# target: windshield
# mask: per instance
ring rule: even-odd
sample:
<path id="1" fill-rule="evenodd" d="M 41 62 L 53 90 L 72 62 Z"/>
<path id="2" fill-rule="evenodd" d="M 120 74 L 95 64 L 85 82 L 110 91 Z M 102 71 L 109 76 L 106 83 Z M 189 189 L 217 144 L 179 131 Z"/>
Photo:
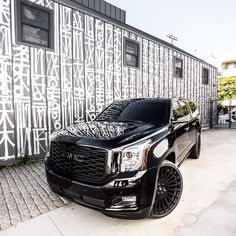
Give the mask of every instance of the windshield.
<path id="1" fill-rule="evenodd" d="M 136 99 L 134 100 L 130 100 L 118 101 L 113 103 L 102 112 L 102 113 L 95 119 L 99 121 L 103 120 L 107 121 L 124 122 L 138 122 L 151 123 L 166 124 L 169 122 L 170 100 L 148 99 L 142 99 L 138 100 Z"/>

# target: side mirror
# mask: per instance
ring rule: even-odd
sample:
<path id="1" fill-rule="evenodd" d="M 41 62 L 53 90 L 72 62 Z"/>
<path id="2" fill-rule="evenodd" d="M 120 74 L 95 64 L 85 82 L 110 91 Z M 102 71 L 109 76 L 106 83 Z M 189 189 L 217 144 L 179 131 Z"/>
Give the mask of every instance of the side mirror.
<path id="1" fill-rule="evenodd" d="M 176 117 L 172 117 L 171 120 L 172 123 L 176 123 L 178 119 Z"/>

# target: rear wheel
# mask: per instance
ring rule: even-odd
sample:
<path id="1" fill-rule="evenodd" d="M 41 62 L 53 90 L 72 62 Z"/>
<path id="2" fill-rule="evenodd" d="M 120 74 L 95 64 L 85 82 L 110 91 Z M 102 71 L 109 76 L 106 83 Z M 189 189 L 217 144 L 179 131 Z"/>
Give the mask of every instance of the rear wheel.
<path id="1" fill-rule="evenodd" d="M 150 216 L 152 218 L 160 218 L 165 216 L 171 213 L 175 208 L 178 204 L 182 194 L 183 186 L 183 181 L 181 173 L 177 167 L 172 163 L 167 161 L 165 161 L 160 168 L 159 172 L 157 185 L 155 194 L 155 198 L 152 210 Z"/>
<path id="2" fill-rule="evenodd" d="M 200 157 L 201 143 L 201 136 L 202 135 L 198 134 L 198 137 L 196 142 L 191 151 L 189 155 L 189 158 L 196 159 L 198 159 Z"/>

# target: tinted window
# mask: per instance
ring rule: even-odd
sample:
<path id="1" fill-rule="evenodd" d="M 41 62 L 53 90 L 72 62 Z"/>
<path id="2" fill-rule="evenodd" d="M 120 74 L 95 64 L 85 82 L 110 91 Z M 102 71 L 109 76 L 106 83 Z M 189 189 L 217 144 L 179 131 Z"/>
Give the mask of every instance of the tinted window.
<path id="1" fill-rule="evenodd" d="M 19 42 L 46 47 L 51 48 L 53 47 L 53 43 L 52 20 L 52 11 L 49 9 L 33 3 L 29 3 L 28 1 L 18 0 L 17 3 L 17 7 L 16 11 L 17 17 L 17 41 Z"/>
<path id="2" fill-rule="evenodd" d="M 187 103 L 185 102 L 180 101 L 178 102 L 176 101 L 173 106 L 173 117 L 175 121 L 187 121 L 190 117 L 190 111 Z"/>
<path id="3" fill-rule="evenodd" d="M 197 107 L 195 103 L 191 101 L 189 101 L 189 106 L 193 114 L 197 109 Z"/>
<path id="4" fill-rule="evenodd" d="M 125 42 L 125 63 L 124 63 L 126 66 L 139 67 L 139 44 L 130 40 L 126 39 Z"/>
<path id="5" fill-rule="evenodd" d="M 175 77 L 180 78 L 184 77 L 183 76 L 183 60 L 178 58 L 175 58 Z"/>
<path id="6" fill-rule="evenodd" d="M 43 45 L 44 46 L 48 46 L 48 32 L 44 30 L 26 25 L 23 25 L 23 30 L 22 28 L 23 36 L 23 41 L 32 43 L 37 44 Z"/>
<path id="7" fill-rule="evenodd" d="M 126 65 L 133 66 L 133 67 L 137 67 L 137 57 L 129 54 L 127 54 L 125 55 L 126 61 Z"/>
<path id="8" fill-rule="evenodd" d="M 22 22 L 28 24 L 34 25 L 39 27 L 43 29 L 49 29 L 49 13 L 47 12 L 42 11 L 25 5 L 22 5 Z"/>
<path id="9" fill-rule="evenodd" d="M 187 102 L 179 101 L 180 108 L 182 111 L 184 116 L 191 114 L 190 113 L 190 112 Z"/>
<path id="10" fill-rule="evenodd" d="M 133 54 L 137 56 L 138 54 L 138 45 L 135 43 L 127 40 L 126 43 L 126 53 L 128 53 Z"/>
<path id="11" fill-rule="evenodd" d="M 203 74 L 202 83 L 208 85 L 209 83 L 209 70 L 207 68 L 203 68 Z"/>
<path id="12" fill-rule="evenodd" d="M 106 109 L 98 116 L 97 120 L 118 121 L 122 122 L 123 121 L 138 121 L 150 123 L 154 123 L 165 124 L 169 122 L 169 118 L 170 102 L 166 100 L 155 100 L 149 99 L 151 100 L 132 100 L 115 102 Z"/>

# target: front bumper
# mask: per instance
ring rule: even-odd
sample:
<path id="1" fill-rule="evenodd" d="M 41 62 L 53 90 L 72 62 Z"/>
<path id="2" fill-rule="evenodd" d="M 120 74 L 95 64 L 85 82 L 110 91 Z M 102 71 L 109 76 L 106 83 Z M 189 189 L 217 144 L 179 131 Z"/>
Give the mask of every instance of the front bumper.
<path id="1" fill-rule="evenodd" d="M 98 186 L 77 182 L 54 173 L 47 160 L 46 159 L 45 165 L 47 181 L 52 190 L 59 195 L 67 197 L 76 202 L 87 207 L 95 209 L 107 215 L 115 217 L 133 219 L 141 219 L 149 216 L 152 204 L 157 172 L 158 167 L 134 173 L 132 172 L 119 174 L 106 184 Z"/>

